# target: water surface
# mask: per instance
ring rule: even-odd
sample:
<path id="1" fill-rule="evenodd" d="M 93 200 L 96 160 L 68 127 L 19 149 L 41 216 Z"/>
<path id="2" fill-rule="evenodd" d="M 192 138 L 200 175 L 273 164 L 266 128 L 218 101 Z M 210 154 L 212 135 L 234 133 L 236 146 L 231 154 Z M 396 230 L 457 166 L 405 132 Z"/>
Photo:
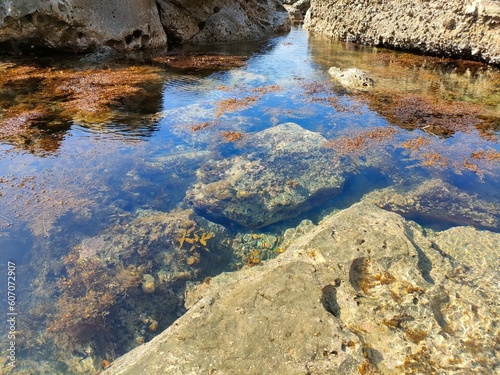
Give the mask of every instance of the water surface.
<path id="1" fill-rule="evenodd" d="M 0 265 L 4 270 L 8 261 L 17 265 L 19 359 L 23 367 L 69 374 L 79 358 L 87 369 L 100 367 L 99 360 L 110 360 L 160 332 L 148 328 L 157 319 L 162 330 L 184 311 L 180 300 L 167 318 L 159 317 L 152 297 L 128 289 L 131 299 L 114 296 L 116 306 L 104 306 L 120 319 L 104 313 L 99 318 L 111 327 L 105 338 L 81 336 L 79 332 L 65 333 L 73 338 L 71 354 L 63 361 L 55 348 L 50 323 L 60 312 L 53 310 L 66 291 L 59 280 L 70 278 L 79 268 L 66 257 L 76 248 L 94 242 L 111 243 L 105 233 L 121 233 L 122 239 L 135 243 L 141 232 L 133 228 L 155 228 L 153 224 L 140 222 L 152 212 L 173 216 L 190 207 L 184 200 L 186 192 L 197 180 L 197 170 L 211 160 L 230 159 L 250 151 L 240 146 L 257 132 L 292 121 L 306 130 L 321 133 L 336 155 L 331 165 L 341 169 L 346 181 L 342 192 L 315 208 L 264 228 L 248 229 L 228 220 L 217 220 L 219 227 L 202 220 L 211 216 L 197 209 L 199 232 L 184 229 L 173 235 L 181 249 L 189 235 L 204 236 L 212 253 L 217 253 L 218 246 L 210 247 L 211 231 L 244 252 L 210 259 L 203 271 L 184 274 L 184 280 L 201 280 L 204 276 L 264 261 L 263 251 L 248 253 L 252 245 L 266 247 L 266 257 L 276 256 L 282 249 L 279 244 L 286 228 L 295 226 L 304 218 L 316 222 L 333 210 L 343 208 L 364 198 L 400 213 L 430 228 L 443 229 L 458 224 L 500 232 L 500 70 L 483 64 L 411 55 L 406 53 L 351 45 L 311 36 L 299 27 L 290 33 L 261 43 L 185 48 L 199 52 L 224 52 L 245 58 L 244 67 L 213 71 L 170 69 L 148 57 L 82 62 L 77 56 L 60 59 L 0 59 L 0 73 L 5 76 L 0 91 L 0 135 Z M 138 274 L 150 273 L 159 280 L 170 269 L 154 254 L 141 256 L 141 246 L 137 254 L 100 260 L 114 271 L 122 265 L 139 269 Z M 345 89 L 330 78 L 327 72 L 330 66 L 363 69 L 375 82 L 375 88 L 368 92 Z M 143 319 L 126 327 L 112 326 L 126 322 L 127 311 Z M 172 293 L 181 296 L 185 284 L 176 283 Z M 190 251 L 198 257 L 211 257 L 198 248 Z M 140 284 L 129 271 L 130 284 L 140 289 Z M 135 239 L 124 238 L 128 230 L 135 235 Z M 115 341 L 110 345 L 102 343 L 110 338 Z"/>

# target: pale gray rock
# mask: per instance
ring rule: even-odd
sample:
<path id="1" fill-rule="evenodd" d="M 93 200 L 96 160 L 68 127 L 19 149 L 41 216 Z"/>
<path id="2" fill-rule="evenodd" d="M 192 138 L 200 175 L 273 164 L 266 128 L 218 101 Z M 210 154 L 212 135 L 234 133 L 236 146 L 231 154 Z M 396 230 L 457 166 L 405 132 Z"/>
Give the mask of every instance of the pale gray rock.
<path id="1" fill-rule="evenodd" d="M 446 241 L 441 241 L 438 247 L 422 228 L 396 214 L 385 211 L 367 203 L 361 203 L 324 219 L 315 229 L 295 240 L 282 255 L 260 267 L 247 268 L 231 274 L 226 273 L 213 278 L 209 286 L 203 283 L 191 309 L 160 335 L 115 361 L 103 374 L 120 375 L 143 373 L 176 375 L 197 374 L 348 374 L 370 373 L 391 374 L 416 373 L 420 374 L 495 373 L 500 369 L 500 359 L 496 347 L 499 331 L 499 283 L 482 277 L 482 270 L 460 264 L 459 255 L 454 260 L 446 253 L 452 250 Z M 485 236 L 494 240 L 487 243 L 498 244 L 499 234 L 468 231 L 469 241 L 479 240 Z"/>
<path id="2" fill-rule="evenodd" d="M 247 227 L 257 228 L 286 219 L 294 217 L 322 203 L 340 192 L 344 181 L 340 168 L 332 161 L 334 152 L 331 148 L 326 147 L 327 140 L 319 133 L 308 131 L 294 123 L 285 123 L 254 134 L 249 137 L 249 141 L 241 147 L 241 154 L 224 159 L 212 160 L 202 165 L 197 172 L 197 182 L 187 191 L 185 201 L 201 213 L 217 219 L 229 219 Z"/>
<path id="3" fill-rule="evenodd" d="M 161 47 L 166 45 L 167 39 L 159 18 L 158 10 L 154 0 L 129 0 L 111 1 L 89 0 L 28 0 L 24 1 L 0 0 L 0 42 L 4 42 L 4 48 L 10 47 L 15 51 L 31 46 L 78 51 L 84 51 L 105 45 L 121 50 Z"/>
<path id="4" fill-rule="evenodd" d="M 257 0 L 237 1 L 233 0 L 183 1 L 158 0 L 161 19 L 170 41 L 183 43 L 188 42 L 217 42 L 251 40 L 258 40 L 275 33 L 290 31 L 290 21 L 288 14 L 279 0 Z"/>
<path id="5" fill-rule="evenodd" d="M 361 70 L 356 68 L 342 69 L 336 67 L 332 67 L 327 71 L 332 77 L 344 87 L 348 89 L 365 90 L 372 88 L 374 86 L 374 82 L 365 72 Z"/>
<path id="6" fill-rule="evenodd" d="M 314 33 L 326 35 L 338 39 L 364 44 L 419 51 L 423 53 L 482 60 L 489 63 L 500 64 L 500 2 L 496 0 L 476 0 L 472 1 L 450 0 L 401 2 L 396 0 L 380 1 L 350 0 L 311 0 L 311 6 L 305 18 L 304 26 Z"/>

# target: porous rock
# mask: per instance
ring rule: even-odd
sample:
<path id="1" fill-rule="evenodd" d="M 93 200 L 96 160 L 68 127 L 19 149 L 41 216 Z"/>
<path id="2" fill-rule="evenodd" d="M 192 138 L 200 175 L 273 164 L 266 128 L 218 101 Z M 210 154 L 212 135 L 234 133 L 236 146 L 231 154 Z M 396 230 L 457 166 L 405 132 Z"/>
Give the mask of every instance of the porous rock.
<path id="1" fill-rule="evenodd" d="M 356 68 L 342 69 L 335 67 L 331 67 L 328 72 L 332 77 L 344 87 L 348 89 L 365 90 L 372 88 L 374 86 L 374 82 L 365 72 L 361 70 Z"/>
<path id="2" fill-rule="evenodd" d="M 292 21 L 303 21 L 305 15 L 310 6 L 310 0 L 283 0 L 283 4 L 285 8 L 288 12 Z"/>
<path id="3" fill-rule="evenodd" d="M 290 20 L 287 12 L 279 0 L 257 0 L 237 1 L 233 0 L 183 1 L 158 0 L 161 19 L 170 41 L 182 43 L 189 42 L 219 42 L 249 40 L 257 40 L 274 33 L 284 32 L 290 30 Z"/>
<path id="4" fill-rule="evenodd" d="M 285 219 L 294 217 L 322 203 L 340 192 L 344 181 L 339 168 L 332 162 L 333 150 L 326 147 L 326 140 L 321 134 L 309 131 L 294 123 L 285 123 L 254 134 L 246 144 L 242 146 L 240 155 L 222 159 L 212 160 L 201 166 L 197 173 L 197 182 L 187 191 L 185 200 L 202 214 L 206 214 L 213 218 L 228 219 L 247 227 L 258 228 Z"/>
<path id="5" fill-rule="evenodd" d="M 229 374 L 243 373 L 292 374 L 348 374 L 371 373 L 390 374 L 417 373 L 421 374 L 492 373 L 500 369 L 500 360 L 495 347 L 499 332 L 499 307 L 496 301 L 499 291 L 498 272 L 491 273 L 493 278 L 484 279 L 480 270 L 460 264 L 460 256 L 454 258 L 446 253 L 451 249 L 448 241 L 441 241 L 439 246 L 416 224 L 368 203 L 360 203 L 325 219 L 313 230 L 294 241 L 282 255 L 260 267 L 249 268 L 230 274 L 221 274 L 213 279 L 209 288 L 204 285 L 203 297 L 182 317 L 152 341 L 135 349 L 117 360 L 103 374 L 109 375 L 146 373 L 151 374 L 195 374 L 206 373 Z M 497 247 L 488 251 L 498 259 L 499 234 L 483 232 L 490 240 L 486 243 Z M 468 231 L 469 240 L 479 240 L 474 231 Z"/>
<path id="6" fill-rule="evenodd" d="M 154 0 L 129 0 L 111 1 L 89 0 L 30 0 L 24 1 L 0 0 L 0 42 L 5 50 L 9 47 L 16 52 L 20 49 L 33 46 L 78 51 L 85 51 L 106 45 L 121 50 L 158 47 L 165 46 L 167 41 L 165 33 L 160 22 L 158 11 Z"/>
<path id="7" fill-rule="evenodd" d="M 500 2 L 496 0 L 476 0 L 472 1 L 448 0 L 403 2 L 396 0 L 373 1 L 369 0 L 311 0 L 311 7 L 306 15 L 304 25 L 312 32 L 347 41 L 371 45 L 393 47 L 400 49 L 414 50 L 425 53 L 482 60 L 489 63 L 500 64 Z"/>

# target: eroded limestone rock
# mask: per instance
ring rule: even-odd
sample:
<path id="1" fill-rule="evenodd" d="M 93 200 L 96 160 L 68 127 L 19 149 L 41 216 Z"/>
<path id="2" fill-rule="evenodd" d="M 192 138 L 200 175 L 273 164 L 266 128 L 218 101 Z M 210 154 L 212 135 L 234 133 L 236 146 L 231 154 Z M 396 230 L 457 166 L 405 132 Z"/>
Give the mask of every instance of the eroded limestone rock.
<path id="1" fill-rule="evenodd" d="M 178 42 L 215 42 L 228 41 L 257 40 L 274 33 L 284 32 L 290 30 L 290 21 L 287 13 L 279 0 L 261 0 L 239 1 L 230 0 L 190 1 L 179 1 L 157 0 L 163 25 L 171 41 Z"/>
<path id="2" fill-rule="evenodd" d="M 4 43 L 3 49 L 11 48 L 15 51 L 30 46 L 80 51 L 85 51 L 99 46 L 106 45 L 122 50 L 158 47 L 165 46 L 167 41 L 165 33 L 160 22 L 158 11 L 154 0 L 131 0 L 111 1 L 89 0 L 33 0 L 21 1 L 1 0 L 0 5 L 0 42 Z"/>
<path id="3" fill-rule="evenodd" d="M 320 204 L 339 193 L 344 181 L 340 170 L 331 159 L 334 151 L 326 146 L 326 139 L 319 133 L 308 131 L 293 123 L 285 123 L 254 134 L 243 147 L 241 155 L 219 160 L 212 160 L 204 164 L 197 172 L 197 183 L 187 191 L 185 201 L 201 212 L 217 219 L 228 219 L 248 227 L 258 228 L 281 220 L 293 217 Z"/>
<path id="4" fill-rule="evenodd" d="M 310 6 L 310 0 L 284 0 L 283 3 L 285 8 L 288 12 L 292 21 L 303 21 L 305 15 Z"/>
<path id="5" fill-rule="evenodd" d="M 421 227 L 399 216 L 366 203 L 360 203 L 325 219 L 313 230 L 294 241 L 283 254 L 261 267 L 254 267 L 230 274 L 222 274 L 201 286 L 198 302 L 180 319 L 152 341 L 135 349 L 113 363 L 104 373 L 108 375 L 146 373 L 179 375 L 204 373 L 347 374 L 371 373 L 390 374 L 415 373 L 423 374 L 490 373 L 499 370 L 500 360 L 494 346 L 499 333 L 499 307 L 496 301 L 499 292 L 498 273 L 495 278 L 483 278 L 483 273 L 472 264 L 466 266 L 460 263 L 460 255 L 453 259 L 447 254 L 455 249 L 446 241 L 434 242 Z M 476 238 L 478 232 L 468 231 L 469 240 L 478 241 L 485 235 L 491 240 L 486 243 L 497 247 L 500 235 L 486 232 Z M 498 248 L 486 252 L 495 255 L 498 263 Z"/>
<path id="6" fill-rule="evenodd" d="M 311 6 L 305 18 L 305 25 L 310 31 L 339 39 L 358 43 L 419 51 L 425 53 L 483 60 L 490 63 L 500 64 L 500 6 L 498 0 L 481 0 L 469 1 L 451 0 L 404 2 L 393 0 L 384 1 L 352 0 L 311 0 Z"/>

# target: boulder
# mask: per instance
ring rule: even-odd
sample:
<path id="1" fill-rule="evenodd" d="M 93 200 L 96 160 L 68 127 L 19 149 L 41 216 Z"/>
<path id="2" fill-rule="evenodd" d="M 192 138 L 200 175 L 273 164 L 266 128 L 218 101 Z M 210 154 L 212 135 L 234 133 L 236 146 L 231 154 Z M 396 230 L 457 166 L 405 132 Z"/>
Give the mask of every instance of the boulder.
<path id="1" fill-rule="evenodd" d="M 182 43 L 189 42 L 218 42 L 252 40 L 257 40 L 274 33 L 290 31 L 290 21 L 287 12 L 279 0 L 257 0 L 237 1 L 233 0 L 183 1 L 158 0 L 161 19 L 170 41 Z"/>
<path id="2" fill-rule="evenodd" d="M 327 71 L 332 77 L 346 89 L 365 90 L 372 88 L 374 85 L 374 81 L 363 71 L 359 69 L 355 68 L 345 69 L 346 70 L 335 67 L 332 67 Z"/>
<path id="3" fill-rule="evenodd" d="M 32 46 L 77 51 L 87 51 L 99 46 L 107 45 L 120 50 L 127 50 L 139 48 L 148 48 L 165 46 L 167 41 L 165 33 L 160 22 L 158 11 L 154 0 L 132 0 L 110 1 L 88 0 L 32 0 L 22 1 L 0 0 L 0 41 L 3 45 L 3 49 L 12 49 L 16 52 Z"/>
<path id="4" fill-rule="evenodd" d="M 364 373 L 389 374 L 417 373 L 422 374 L 492 373 L 500 369 L 497 345 L 500 313 L 497 298 L 500 291 L 498 272 L 492 272 L 485 278 L 481 269 L 474 268 L 476 263 L 489 267 L 498 266 L 500 234 L 467 230 L 467 241 L 446 241 L 447 235 L 440 236 L 439 246 L 417 224 L 367 203 L 360 203 L 325 219 L 313 230 L 294 241 L 282 255 L 260 267 L 251 267 L 231 274 L 225 273 L 200 286 L 203 290 L 193 307 L 160 335 L 115 361 L 103 374 L 107 375 L 148 374 L 354 374 Z M 468 248 L 480 259 L 484 253 L 496 258 L 495 263 L 480 262 L 462 264 L 460 253 L 468 250 L 467 242 L 477 244 L 487 236 L 486 244 Z M 454 250 L 456 257 L 447 254 Z"/>
<path id="5" fill-rule="evenodd" d="M 318 133 L 306 130 L 294 123 L 285 123 L 254 134 L 247 143 L 242 146 L 239 154 L 225 159 L 212 160 L 201 166 L 197 173 L 197 182 L 187 191 L 185 200 L 202 215 L 221 220 L 230 220 L 247 227 L 256 228 L 297 216 L 301 213 L 319 205 L 340 192 L 344 181 L 341 171 L 332 160 L 335 151 L 326 147 L 327 140 Z"/>
<path id="6" fill-rule="evenodd" d="M 311 6 L 305 18 L 304 26 L 314 33 L 323 34 L 338 39 L 364 44 L 419 51 L 423 53 L 473 59 L 500 65 L 500 3 L 496 0 L 478 0 L 472 1 L 450 0 L 402 2 L 395 0 L 378 1 L 360 0 L 311 0 Z"/>

